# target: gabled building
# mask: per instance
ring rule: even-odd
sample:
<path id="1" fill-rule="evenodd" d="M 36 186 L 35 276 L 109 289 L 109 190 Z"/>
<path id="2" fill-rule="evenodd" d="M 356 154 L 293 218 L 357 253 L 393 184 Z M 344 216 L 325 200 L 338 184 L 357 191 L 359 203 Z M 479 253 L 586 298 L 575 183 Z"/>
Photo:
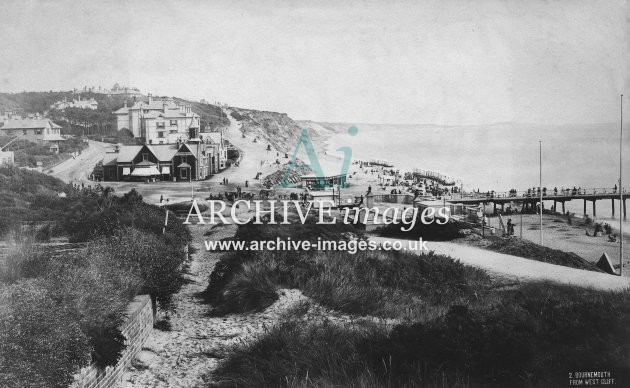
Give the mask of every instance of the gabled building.
<path id="1" fill-rule="evenodd" d="M 138 101 L 128 108 L 126 102 L 124 107 L 114 112 L 117 118 L 117 130 L 127 129 L 131 131 L 135 138 L 139 138 L 148 144 L 172 144 L 178 141 L 182 142 L 196 137 L 199 132 L 200 124 L 200 116 L 192 112 L 191 106 L 183 104 L 177 104 L 170 98 L 155 100 L 149 95 L 148 101 Z"/>
<path id="2" fill-rule="evenodd" d="M 104 181 L 129 180 L 142 180 L 151 179 L 169 181 L 179 181 L 202 180 L 220 171 L 225 168 L 225 163 L 221 157 L 225 147 L 221 144 L 214 144 L 209 139 L 205 141 L 198 140 L 186 143 L 180 142 L 173 144 L 150 144 L 130 146 L 121 146 L 112 153 L 108 153 L 102 162 L 103 170 L 103 177 Z"/>
<path id="3" fill-rule="evenodd" d="M 60 135 L 61 127 L 48 119 L 12 119 L 10 120 L 6 120 L 0 128 L 0 133 L 7 136 L 18 136 L 22 139 L 37 143 L 48 143 L 58 148 L 59 142 L 66 140 Z"/>

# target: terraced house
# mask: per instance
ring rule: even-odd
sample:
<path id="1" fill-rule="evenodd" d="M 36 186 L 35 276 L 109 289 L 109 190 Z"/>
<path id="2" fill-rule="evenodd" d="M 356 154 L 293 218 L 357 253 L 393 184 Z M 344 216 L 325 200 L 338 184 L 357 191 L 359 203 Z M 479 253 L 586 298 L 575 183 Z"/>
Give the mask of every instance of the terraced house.
<path id="1" fill-rule="evenodd" d="M 117 130 L 128 129 L 133 133 L 134 137 L 142 139 L 147 144 L 171 144 L 191 138 L 195 138 L 200 128 L 200 116 L 193 112 L 190 106 L 185 104 L 176 104 L 172 98 L 154 99 L 150 94 L 147 101 L 138 101 L 130 107 L 125 106 L 114 112 L 117 118 Z"/>

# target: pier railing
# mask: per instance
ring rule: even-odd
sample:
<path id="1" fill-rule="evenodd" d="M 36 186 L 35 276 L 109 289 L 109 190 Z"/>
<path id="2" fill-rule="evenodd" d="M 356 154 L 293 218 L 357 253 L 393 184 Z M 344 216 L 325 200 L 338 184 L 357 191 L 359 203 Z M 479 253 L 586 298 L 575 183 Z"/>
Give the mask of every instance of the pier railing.
<path id="1" fill-rule="evenodd" d="M 519 191 L 515 190 L 502 192 L 498 192 L 494 191 L 477 193 L 478 192 L 467 192 L 450 194 L 445 197 L 455 200 L 458 199 L 486 199 L 499 198 L 503 199 L 510 198 L 520 199 L 525 198 L 530 198 L 534 199 L 540 197 L 540 191 L 536 190 Z M 543 198 L 552 199 L 562 197 L 587 197 L 591 196 L 595 197 L 605 195 L 620 195 L 619 189 L 611 188 L 580 188 L 572 189 L 562 188 L 560 189 L 543 190 L 542 194 Z M 622 189 L 622 194 L 630 194 L 630 188 L 626 187 Z"/>

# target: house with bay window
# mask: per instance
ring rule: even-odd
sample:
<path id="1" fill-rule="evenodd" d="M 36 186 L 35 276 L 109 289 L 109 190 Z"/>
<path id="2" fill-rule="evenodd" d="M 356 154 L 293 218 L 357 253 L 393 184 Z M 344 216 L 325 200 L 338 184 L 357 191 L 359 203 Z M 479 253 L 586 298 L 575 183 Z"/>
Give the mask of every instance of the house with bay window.
<path id="1" fill-rule="evenodd" d="M 126 103 L 124 107 L 114 112 L 117 118 L 117 130 L 127 129 L 131 131 L 135 138 L 140 138 L 147 144 L 172 144 L 196 137 L 200 128 L 200 116 L 192 111 L 190 105 L 184 104 L 178 104 L 171 98 L 154 99 L 150 94 L 147 101 L 137 101 L 129 108 Z"/>

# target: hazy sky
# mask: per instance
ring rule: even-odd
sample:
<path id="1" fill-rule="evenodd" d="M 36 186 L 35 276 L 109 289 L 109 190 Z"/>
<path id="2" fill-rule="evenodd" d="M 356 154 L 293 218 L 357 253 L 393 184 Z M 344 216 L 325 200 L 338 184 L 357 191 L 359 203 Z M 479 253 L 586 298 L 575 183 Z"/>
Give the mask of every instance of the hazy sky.
<path id="1" fill-rule="evenodd" d="M 316 1 L 48 1 L 0 0 L 0 91 L 67 89 L 89 85 L 111 87 L 115 82 L 140 88 L 144 92 L 226 102 L 236 106 L 287 112 L 292 118 L 325 121 L 388 123 L 482 124 L 497 122 L 581 123 L 617 121 L 619 94 L 625 91 L 630 100 L 630 5 L 628 1 Z"/>

